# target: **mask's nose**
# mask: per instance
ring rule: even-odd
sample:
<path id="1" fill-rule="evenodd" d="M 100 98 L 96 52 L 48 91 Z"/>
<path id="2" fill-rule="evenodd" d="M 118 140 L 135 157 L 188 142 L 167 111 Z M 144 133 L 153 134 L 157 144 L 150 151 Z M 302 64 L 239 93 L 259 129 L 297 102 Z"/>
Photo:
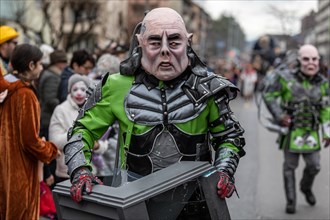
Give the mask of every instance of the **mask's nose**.
<path id="1" fill-rule="evenodd" d="M 161 55 L 164 56 L 169 56 L 170 52 L 169 53 L 168 40 L 166 34 L 164 34 L 162 40 Z"/>

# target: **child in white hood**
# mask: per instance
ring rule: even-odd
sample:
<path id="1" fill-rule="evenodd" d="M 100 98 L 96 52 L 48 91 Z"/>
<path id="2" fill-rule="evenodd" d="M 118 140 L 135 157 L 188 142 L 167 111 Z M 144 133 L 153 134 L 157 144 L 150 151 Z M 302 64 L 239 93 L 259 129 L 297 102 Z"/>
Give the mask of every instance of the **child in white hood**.
<path id="1" fill-rule="evenodd" d="M 91 80 L 87 76 L 83 76 L 78 74 L 74 74 L 74 75 L 70 77 L 68 84 L 68 95 L 66 100 L 62 103 L 56 107 L 52 115 L 50 124 L 49 129 L 49 138 L 62 152 L 64 146 L 67 141 L 67 134 L 68 130 L 72 125 L 73 121 L 77 118 L 79 109 L 82 107 L 86 100 L 87 93 L 86 92 L 88 88 L 91 84 Z M 95 167 L 96 175 L 101 175 L 102 170 L 105 166 L 103 159 L 100 155 L 104 153 L 107 149 L 108 145 L 108 140 L 100 140 L 95 142 L 93 153 L 93 157 L 92 162 L 95 161 L 94 165 Z M 57 163 L 55 175 L 55 183 L 57 183 L 69 179 L 69 175 L 67 173 L 67 167 L 65 164 L 64 153 L 57 159 Z"/>

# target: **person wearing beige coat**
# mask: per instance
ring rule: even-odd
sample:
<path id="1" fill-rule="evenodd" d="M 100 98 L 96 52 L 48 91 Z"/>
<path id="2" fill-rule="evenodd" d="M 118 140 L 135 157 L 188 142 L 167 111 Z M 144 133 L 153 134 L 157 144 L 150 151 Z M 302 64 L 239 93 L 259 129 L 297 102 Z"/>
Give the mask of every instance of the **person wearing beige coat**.
<path id="1" fill-rule="evenodd" d="M 69 78 L 69 93 L 66 100 L 55 108 L 53 113 L 51 117 L 49 129 L 49 139 L 57 146 L 59 150 L 63 151 L 63 147 L 67 141 L 67 134 L 68 130 L 72 125 L 73 121 L 77 118 L 79 109 L 83 104 L 85 100 L 86 96 L 86 91 L 81 92 L 81 95 L 77 94 L 75 90 L 81 86 L 86 90 L 90 84 L 90 80 L 85 76 L 76 74 Z M 69 179 L 69 175 L 67 173 L 68 168 L 65 164 L 64 155 L 63 153 L 57 160 L 55 175 L 55 184 L 63 181 Z M 99 154 L 103 154 L 107 150 L 108 146 L 108 140 L 102 141 L 100 140 L 95 143 L 95 146 L 100 146 L 92 152 Z M 83 81 L 85 85 L 81 84 Z"/>

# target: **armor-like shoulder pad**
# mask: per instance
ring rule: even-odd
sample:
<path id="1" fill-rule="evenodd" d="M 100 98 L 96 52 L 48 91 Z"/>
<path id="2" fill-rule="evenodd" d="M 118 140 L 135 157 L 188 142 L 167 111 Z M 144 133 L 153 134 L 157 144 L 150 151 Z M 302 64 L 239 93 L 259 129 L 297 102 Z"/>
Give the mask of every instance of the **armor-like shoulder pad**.
<path id="1" fill-rule="evenodd" d="M 290 81 L 294 79 L 294 76 L 295 72 L 291 71 L 291 70 L 287 68 L 285 69 L 281 69 L 274 72 L 276 74 L 280 77 L 282 77 L 282 78 L 286 80 L 284 81 Z"/>
<path id="2" fill-rule="evenodd" d="M 191 75 L 185 84 L 183 88 L 184 91 L 187 95 L 194 103 L 198 103 L 198 104 L 202 103 L 210 97 L 214 95 L 218 94 L 222 92 L 226 95 L 227 95 L 228 99 L 231 100 L 235 98 L 239 89 L 229 81 L 223 77 L 214 74 L 209 72 L 207 76 L 198 76 L 194 74 L 191 74 Z"/>
<path id="3" fill-rule="evenodd" d="M 294 78 L 294 72 L 291 71 L 287 68 L 278 68 L 271 72 L 271 73 L 266 75 L 259 84 L 257 89 L 263 93 L 272 91 L 271 92 L 275 91 L 280 90 L 280 81 L 279 83 L 280 78 L 281 78 L 288 82 L 288 81 L 292 81 Z"/>
<path id="4" fill-rule="evenodd" d="M 65 164 L 67 165 L 68 169 L 68 173 L 70 177 L 73 172 L 73 171 L 82 166 L 86 166 L 86 160 L 85 156 L 83 152 L 84 145 L 82 141 L 82 134 L 77 134 L 72 137 L 64 147 L 63 151 L 65 155 Z"/>
<path id="5" fill-rule="evenodd" d="M 107 73 L 102 77 L 101 81 L 96 84 L 95 87 L 89 87 L 87 93 L 87 99 L 84 105 L 79 111 L 78 117 L 77 117 L 76 121 L 83 117 L 85 112 L 86 111 L 92 108 L 96 105 L 96 103 L 102 99 L 102 88 L 105 83 L 106 82 L 109 75 L 109 73 Z"/>

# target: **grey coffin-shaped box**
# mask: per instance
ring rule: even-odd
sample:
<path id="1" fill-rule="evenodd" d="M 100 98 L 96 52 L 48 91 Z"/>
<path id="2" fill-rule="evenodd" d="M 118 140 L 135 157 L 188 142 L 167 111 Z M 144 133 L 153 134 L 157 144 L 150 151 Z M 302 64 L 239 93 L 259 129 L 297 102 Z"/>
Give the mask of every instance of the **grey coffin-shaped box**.
<path id="1" fill-rule="evenodd" d="M 94 185 L 92 194 L 83 196 L 83 200 L 79 203 L 74 202 L 70 196 L 70 187 L 71 185 L 69 180 L 57 184 L 53 191 L 54 198 L 58 216 L 59 219 L 67 220 L 71 219 L 90 220 L 120 219 L 121 220 L 158 220 L 162 219 L 173 220 L 178 216 L 193 193 L 198 188 L 201 190 L 207 205 L 208 212 L 212 220 L 225 219 L 230 219 L 229 211 L 225 200 L 218 197 L 216 191 L 216 184 L 219 178 L 213 167 L 207 162 L 181 161 L 159 171 L 143 177 L 132 182 L 128 182 L 121 184 L 117 187 L 113 187 L 104 185 Z"/>

